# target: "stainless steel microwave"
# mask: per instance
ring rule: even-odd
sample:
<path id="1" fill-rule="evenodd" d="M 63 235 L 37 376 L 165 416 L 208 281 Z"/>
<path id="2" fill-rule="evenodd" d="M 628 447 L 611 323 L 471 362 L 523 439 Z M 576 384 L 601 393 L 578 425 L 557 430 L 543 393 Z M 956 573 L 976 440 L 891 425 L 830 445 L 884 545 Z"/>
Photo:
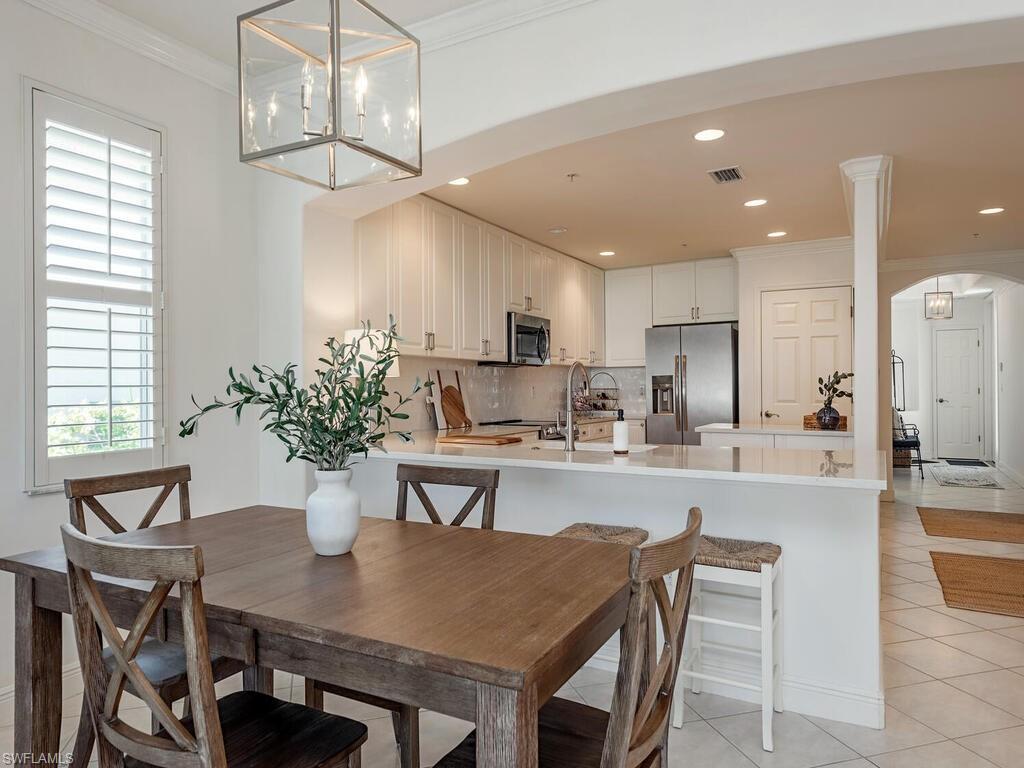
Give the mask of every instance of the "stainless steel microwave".
<path id="1" fill-rule="evenodd" d="M 508 313 L 508 365 L 550 365 L 550 319 L 513 312 Z"/>

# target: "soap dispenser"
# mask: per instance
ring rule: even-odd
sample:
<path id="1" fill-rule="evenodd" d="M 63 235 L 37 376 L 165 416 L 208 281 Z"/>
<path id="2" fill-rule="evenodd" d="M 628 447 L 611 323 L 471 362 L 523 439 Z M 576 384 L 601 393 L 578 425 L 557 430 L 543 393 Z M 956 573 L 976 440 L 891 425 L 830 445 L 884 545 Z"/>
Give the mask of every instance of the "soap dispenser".
<path id="1" fill-rule="evenodd" d="M 623 455 L 628 454 L 629 442 L 629 426 L 624 419 L 624 411 L 619 408 L 617 420 L 613 423 L 613 452 L 617 455 Z"/>

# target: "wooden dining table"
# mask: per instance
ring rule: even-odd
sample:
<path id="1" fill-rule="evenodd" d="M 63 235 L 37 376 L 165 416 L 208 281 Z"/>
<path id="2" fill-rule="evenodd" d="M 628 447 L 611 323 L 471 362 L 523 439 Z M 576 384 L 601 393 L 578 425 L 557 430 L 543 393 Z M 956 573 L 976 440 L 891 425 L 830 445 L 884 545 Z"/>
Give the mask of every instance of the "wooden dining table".
<path id="1" fill-rule="evenodd" d="M 254 506 L 106 537 L 113 540 L 149 545 L 200 544 L 206 569 L 202 582 L 212 651 L 248 662 L 245 687 L 273 693 L 272 669 L 297 674 L 477 723 L 477 764 L 483 768 L 534 768 L 537 764 L 537 711 L 624 623 L 630 588 L 628 574 L 629 548 L 616 544 L 364 517 L 359 537 L 350 555 L 317 557 L 307 542 L 303 509 Z M 59 751 L 62 693 L 61 613 L 69 613 L 64 552 L 55 547 L 1 558 L 0 569 L 15 573 L 16 676 L 15 751 L 37 757 Z M 129 625 L 150 584 L 106 578 L 100 585 L 118 623 Z M 181 635 L 180 613 L 172 595 L 156 629 L 171 640 Z"/>

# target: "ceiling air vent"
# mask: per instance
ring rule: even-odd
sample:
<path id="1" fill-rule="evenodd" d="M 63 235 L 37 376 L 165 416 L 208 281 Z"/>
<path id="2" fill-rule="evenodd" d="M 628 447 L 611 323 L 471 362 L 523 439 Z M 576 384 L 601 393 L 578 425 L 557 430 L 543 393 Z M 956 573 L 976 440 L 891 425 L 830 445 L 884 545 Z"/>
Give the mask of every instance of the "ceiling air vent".
<path id="1" fill-rule="evenodd" d="M 740 181 L 745 178 L 739 166 L 732 166 L 708 171 L 708 175 L 718 184 L 728 183 Z"/>

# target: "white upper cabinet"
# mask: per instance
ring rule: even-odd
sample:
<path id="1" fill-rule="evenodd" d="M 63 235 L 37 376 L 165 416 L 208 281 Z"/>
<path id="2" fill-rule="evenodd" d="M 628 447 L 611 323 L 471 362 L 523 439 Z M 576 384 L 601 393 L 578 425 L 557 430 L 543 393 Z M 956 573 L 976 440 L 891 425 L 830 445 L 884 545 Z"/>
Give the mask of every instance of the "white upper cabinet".
<path id="1" fill-rule="evenodd" d="M 608 271 L 604 274 L 606 318 L 605 364 L 609 366 L 645 366 L 645 331 L 653 325 L 652 293 L 653 289 L 651 266 Z"/>
<path id="2" fill-rule="evenodd" d="M 507 307 L 509 311 L 520 312 L 547 317 L 546 272 L 546 252 L 542 247 L 517 236 L 508 234 Z"/>
<path id="3" fill-rule="evenodd" d="M 653 266 L 653 325 L 669 325 L 696 322 L 696 298 L 694 261 Z"/>
<path id="4" fill-rule="evenodd" d="M 461 302 L 457 301 L 459 290 L 458 216 L 455 210 L 429 199 L 427 203 L 427 258 L 428 270 L 427 313 L 427 335 L 429 354 L 454 358 L 458 353 L 459 331 L 459 310 Z"/>
<path id="5" fill-rule="evenodd" d="M 460 312 L 459 341 L 458 357 L 481 360 L 483 356 L 487 319 L 488 273 L 484 242 L 484 223 L 460 212 L 458 216 L 459 248 L 461 255 L 461 268 L 458 275 Z"/>
<path id="6" fill-rule="evenodd" d="M 427 210 L 425 198 L 413 197 L 395 204 L 393 248 L 391 259 L 394 276 L 391 304 L 398 331 L 403 340 L 398 343 L 399 352 L 409 354 L 425 354 L 429 348 L 427 317 L 428 268 L 426 253 L 426 232 Z"/>
<path id="7" fill-rule="evenodd" d="M 579 317 L 582 307 L 575 265 L 576 261 L 566 256 L 558 256 L 557 314 L 552 320 L 552 362 L 563 363 L 570 363 L 576 359 L 576 351 L 578 347 L 578 339 Z"/>
<path id="8" fill-rule="evenodd" d="M 734 258 L 725 258 L 657 265 L 652 268 L 653 284 L 653 325 L 686 324 L 700 322 L 731 321 L 738 319 L 737 306 L 736 269 Z"/>
<path id="9" fill-rule="evenodd" d="M 589 271 L 590 293 L 589 291 L 590 307 L 589 317 L 590 335 L 591 364 L 603 365 L 606 361 L 605 303 L 606 299 L 606 285 L 605 274 L 601 269 L 590 267 Z"/>
<path id="10" fill-rule="evenodd" d="M 604 272 L 522 238 L 424 196 L 414 197 L 367 215 L 356 222 L 356 300 L 358 319 L 378 328 L 385 328 L 391 315 L 403 340 L 398 347 L 403 354 L 501 362 L 507 359 L 507 311 L 525 312 L 552 319 L 552 362 L 568 364 L 575 360 L 603 363 L 605 344 Z"/>
<path id="11" fill-rule="evenodd" d="M 520 312 L 526 312 L 528 308 L 528 297 L 530 280 L 529 271 L 530 267 L 526 241 L 514 235 L 507 235 L 507 242 L 508 255 L 507 262 L 508 266 L 506 283 L 507 291 L 507 307 L 509 311 Z"/>
<path id="12" fill-rule="evenodd" d="M 502 361 L 507 359 L 507 317 L 505 305 L 508 250 L 508 237 L 506 232 L 494 226 L 487 225 L 484 232 L 485 260 L 487 271 L 486 311 L 483 332 L 483 360 Z"/>
<path id="13" fill-rule="evenodd" d="M 530 314 L 549 318 L 547 296 L 548 266 L 549 256 L 547 251 L 539 245 L 528 243 L 527 247 L 528 275 L 529 279 L 526 300 L 526 311 Z"/>
<path id="14" fill-rule="evenodd" d="M 387 264 L 392 250 L 394 205 L 365 216 L 356 223 L 356 299 L 357 325 L 367 321 L 373 328 L 387 328 L 391 309 Z"/>
<path id="15" fill-rule="evenodd" d="M 696 320 L 700 322 L 733 321 L 738 319 L 737 274 L 736 261 L 731 257 L 704 260 L 695 262 Z"/>

